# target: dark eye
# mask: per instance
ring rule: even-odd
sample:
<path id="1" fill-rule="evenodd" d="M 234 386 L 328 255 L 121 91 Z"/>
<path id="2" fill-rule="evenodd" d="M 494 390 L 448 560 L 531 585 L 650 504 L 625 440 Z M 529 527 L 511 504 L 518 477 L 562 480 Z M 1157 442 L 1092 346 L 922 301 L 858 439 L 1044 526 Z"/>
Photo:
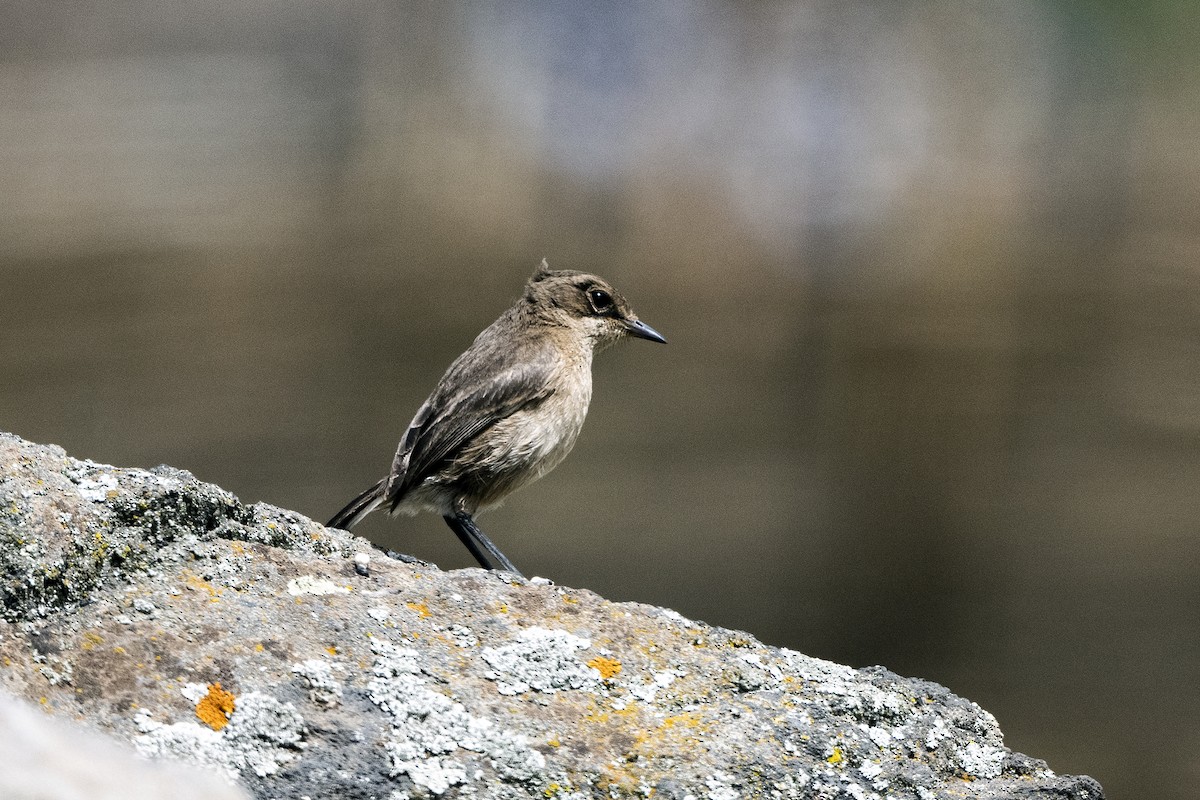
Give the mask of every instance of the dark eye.
<path id="1" fill-rule="evenodd" d="M 614 304 L 612 296 L 607 292 L 601 289 L 593 289 L 588 291 L 588 297 L 593 310 L 598 313 L 605 313 L 612 309 Z"/>

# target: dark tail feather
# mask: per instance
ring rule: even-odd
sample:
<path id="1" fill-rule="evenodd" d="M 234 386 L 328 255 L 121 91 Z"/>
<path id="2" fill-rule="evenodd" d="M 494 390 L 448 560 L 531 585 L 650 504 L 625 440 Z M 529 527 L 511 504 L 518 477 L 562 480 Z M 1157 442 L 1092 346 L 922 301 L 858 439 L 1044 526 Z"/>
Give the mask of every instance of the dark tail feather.
<path id="1" fill-rule="evenodd" d="M 340 511 L 327 523 L 326 527 L 349 530 L 364 517 L 384 502 L 385 497 L 387 478 L 381 480 L 355 498 L 344 508 Z"/>

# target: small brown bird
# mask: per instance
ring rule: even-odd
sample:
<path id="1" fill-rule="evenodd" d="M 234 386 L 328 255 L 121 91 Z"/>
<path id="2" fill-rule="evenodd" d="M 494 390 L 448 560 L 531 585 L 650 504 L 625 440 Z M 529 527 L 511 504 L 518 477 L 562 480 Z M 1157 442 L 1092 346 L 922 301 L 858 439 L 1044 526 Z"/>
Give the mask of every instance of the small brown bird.
<path id="1" fill-rule="evenodd" d="M 570 452 L 581 429 L 592 394 L 592 355 L 628 336 L 666 343 L 660 334 L 637 318 L 623 297 L 599 276 L 550 269 L 544 260 L 526 285 L 523 296 L 477 337 L 471 346 L 453 363 L 412 420 L 399 445 L 389 475 L 359 495 L 329 521 L 328 526 L 349 529 L 370 512 L 386 503 L 390 514 L 413 514 L 424 510 L 438 512 L 483 567 L 521 574 L 474 522 L 476 513 L 498 506 L 508 494 L 548 473 Z"/>

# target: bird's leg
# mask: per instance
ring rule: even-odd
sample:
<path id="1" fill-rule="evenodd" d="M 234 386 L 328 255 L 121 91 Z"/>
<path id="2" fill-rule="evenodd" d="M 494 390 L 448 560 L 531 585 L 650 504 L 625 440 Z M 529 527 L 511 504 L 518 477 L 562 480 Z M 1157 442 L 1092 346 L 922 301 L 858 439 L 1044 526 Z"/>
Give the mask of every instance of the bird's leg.
<path id="1" fill-rule="evenodd" d="M 476 525 L 471 515 L 464 511 L 459 511 L 452 515 L 443 516 L 446 522 L 476 559 L 486 569 L 496 569 L 489 561 L 484 551 L 504 570 L 512 573 L 521 578 L 525 577 L 515 566 Z"/>
<path id="2" fill-rule="evenodd" d="M 494 569 L 486 556 L 484 551 L 456 516 L 445 515 L 444 519 L 460 540 L 467 548 L 482 567 L 489 570 Z"/>

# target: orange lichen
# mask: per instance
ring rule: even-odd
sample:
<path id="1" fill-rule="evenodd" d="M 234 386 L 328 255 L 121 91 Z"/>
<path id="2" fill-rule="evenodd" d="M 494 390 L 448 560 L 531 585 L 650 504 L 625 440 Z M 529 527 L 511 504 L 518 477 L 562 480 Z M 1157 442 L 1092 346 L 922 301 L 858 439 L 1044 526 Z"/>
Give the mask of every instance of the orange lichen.
<path id="1" fill-rule="evenodd" d="M 608 679 L 612 678 L 621 672 L 622 666 L 618 660 L 602 656 L 598 656 L 587 662 L 587 666 L 592 668 L 599 672 L 604 679 Z"/>
<path id="2" fill-rule="evenodd" d="M 409 602 L 405 604 L 410 609 L 416 612 L 421 619 L 429 617 L 430 613 L 428 606 L 423 602 Z"/>
<path id="3" fill-rule="evenodd" d="M 207 694 L 197 703 L 195 711 L 198 718 L 214 730 L 220 730 L 228 724 L 229 717 L 235 709 L 234 695 L 222 688 L 220 682 L 209 684 Z"/>

